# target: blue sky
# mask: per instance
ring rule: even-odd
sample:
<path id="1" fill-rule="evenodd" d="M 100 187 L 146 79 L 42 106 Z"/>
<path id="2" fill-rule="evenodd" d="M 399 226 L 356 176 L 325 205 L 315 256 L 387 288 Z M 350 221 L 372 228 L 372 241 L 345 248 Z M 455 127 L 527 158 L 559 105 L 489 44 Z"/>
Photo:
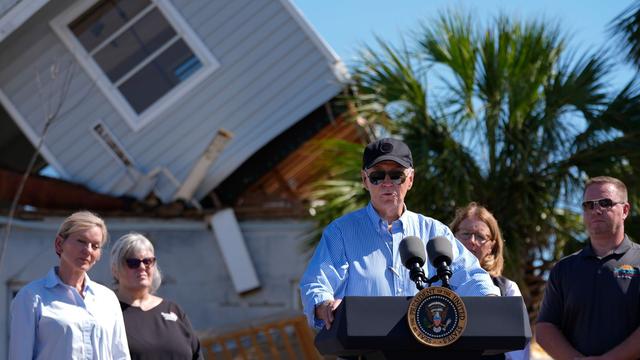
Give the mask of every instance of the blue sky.
<path id="1" fill-rule="evenodd" d="M 538 19 L 542 18 L 560 23 L 561 28 L 570 39 L 569 44 L 582 53 L 591 49 L 597 49 L 610 42 L 610 37 L 606 30 L 609 23 L 633 2 L 629 0 L 534 0 L 378 0 L 291 0 L 301 11 L 310 24 L 347 64 L 351 64 L 357 53 L 356 50 L 364 43 L 373 44 L 375 34 L 386 40 L 399 43 L 400 35 L 419 28 L 419 24 L 435 17 L 439 12 L 449 9 L 462 9 L 471 11 L 479 16 L 481 21 L 488 21 L 501 12 L 522 19 Z M 633 74 L 627 66 L 618 66 L 613 81 L 619 84 L 625 83 Z"/>
<path id="2" fill-rule="evenodd" d="M 435 18 L 441 12 L 449 9 L 470 11 L 478 15 L 481 22 L 489 21 L 499 14 L 507 14 L 515 19 L 532 20 L 545 20 L 558 23 L 568 42 L 569 47 L 576 51 L 578 55 L 597 50 L 612 44 L 611 37 L 607 30 L 610 24 L 615 18 L 632 4 L 632 0 L 426 0 L 290 0 L 298 8 L 309 23 L 343 60 L 347 65 L 351 65 L 363 43 L 374 45 L 376 35 L 396 45 L 400 44 L 401 34 L 408 35 L 412 31 L 418 30 L 421 24 Z M 623 62 L 623 58 L 621 54 L 610 78 L 611 90 L 619 90 L 635 75 L 635 71 Z M 576 119 L 576 128 L 585 125 L 581 120 Z"/>

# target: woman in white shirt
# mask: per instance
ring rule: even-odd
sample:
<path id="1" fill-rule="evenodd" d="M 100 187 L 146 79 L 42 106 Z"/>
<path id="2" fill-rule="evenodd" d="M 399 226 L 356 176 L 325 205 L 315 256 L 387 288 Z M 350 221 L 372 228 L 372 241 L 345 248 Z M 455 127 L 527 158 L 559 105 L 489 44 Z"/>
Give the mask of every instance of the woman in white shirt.
<path id="1" fill-rule="evenodd" d="M 504 242 L 496 219 L 486 208 L 472 201 L 465 207 L 457 209 L 455 218 L 449 226 L 456 238 L 460 240 L 463 245 L 475 255 L 478 259 L 482 268 L 488 272 L 493 282 L 500 290 L 501 296 L 522 296 L 520 291 L 516 283 L 502 275 L 504 262 L 503 255 Z M 529 344 L 522 350 L 504 353 L 504 358 L 516 360 L 523 359 L 529 359 Z"/>
<path id="2" fill-rule="evenodd" d="M 90 280 L 87 273 L 100 258 L 102 250 L 107 241 L 107 230 L 104 221 L 96 215 L 87 211 L 75 212 L 64 220 L 57 233 L 54 242 L 55 250 L 60 260 L 58 266 L 54 266 L 45 277 L 29 283 L 20 290 L 12 302 L 9 353 L 9 359 L 130 359 L 122 313 L 116 296 L 110 289 Z"/>

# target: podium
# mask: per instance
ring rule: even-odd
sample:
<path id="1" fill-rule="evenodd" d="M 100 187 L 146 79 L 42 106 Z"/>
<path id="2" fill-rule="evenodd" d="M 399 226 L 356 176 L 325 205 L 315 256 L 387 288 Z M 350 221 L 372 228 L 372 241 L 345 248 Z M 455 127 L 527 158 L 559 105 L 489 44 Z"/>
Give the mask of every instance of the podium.
<path id="1" fill-rule="evenodd" d="M 412 297 L 368 297 L 353 296 L 344 298 L 335 312 L 334 321 L 330 330 L 322 329 L 315 338 L 315 345 L 321 354 L 345 357 L 363 355 L 367 360 L 388 359 L 478 359 L 484 355 L 495 355 L 510 351 L 523 349 L 531 338 L 531 331 L 525 306 L 521 297 L 501 297 L 493 296 L 471 297 L 462 297 L 468 316 L 465 330 L 455 342 L 443 347 L 431 347 L 418 341 L 411 332 L 407 319 L 407 311 Z"/>

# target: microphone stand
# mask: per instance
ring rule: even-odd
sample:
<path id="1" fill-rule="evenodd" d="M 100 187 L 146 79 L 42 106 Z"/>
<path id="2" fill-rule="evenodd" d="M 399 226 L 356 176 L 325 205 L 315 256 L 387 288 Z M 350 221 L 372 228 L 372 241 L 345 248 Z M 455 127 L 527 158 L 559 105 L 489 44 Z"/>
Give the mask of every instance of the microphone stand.
<path id="1" fill-rule="evenodd" d="M 426 281 L 429 286 L 432 286 L 432 284 L 439 280 L 443 281 L 441 286 L 446 288 L 451 289 L 449 282 L 449 279 L 452 273 L 447 263 L 443 261 L 437 268 L 437 274 L 432 277 Z"/>
<path id="2" fill-rule="evenodd" d="M 410 279 L 415 283 L 416 287 L 419 291 L 425 288 L 425 283 L 428 283 L 429 280 L 426 277 L 422 268 L 418 263 L 414 263 L 410 268 Z"/>

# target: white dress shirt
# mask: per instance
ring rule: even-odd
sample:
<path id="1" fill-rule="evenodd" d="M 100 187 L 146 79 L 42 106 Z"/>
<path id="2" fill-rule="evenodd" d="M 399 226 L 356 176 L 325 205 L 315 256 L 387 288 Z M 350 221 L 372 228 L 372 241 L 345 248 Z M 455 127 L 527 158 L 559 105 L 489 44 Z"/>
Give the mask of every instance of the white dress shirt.
<path id="1" fill-rule="evenodd" d="M 85 274 L 84 299 L 78 292 L 76 288 L 63 283 L 57 274 L 57 267 L 53 267 L 45 277 L 29 283 L 18 292 L 11 305 L 11 319 L 9 353 L 9 359 L 15 360 L 32 359 L 130 359 L 123 318 L 118 300 L 113 291 L 104 286 L 92 281 Z"/>

